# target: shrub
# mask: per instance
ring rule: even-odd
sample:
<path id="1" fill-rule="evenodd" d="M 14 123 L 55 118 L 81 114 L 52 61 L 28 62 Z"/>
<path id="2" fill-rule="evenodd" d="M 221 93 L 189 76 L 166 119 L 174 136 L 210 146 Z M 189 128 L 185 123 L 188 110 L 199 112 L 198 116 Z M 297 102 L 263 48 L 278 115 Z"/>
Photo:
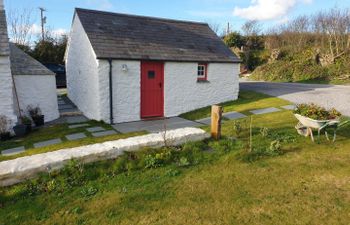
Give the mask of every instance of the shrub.
<path id="1" fill-rule="evenodd" d="M 260 129 L 260 133 L 262 137 L 267 137 L 269 133 L 269 129 L 265 127 Z"/>
<path id="2" fill-rule="evenodd" d="M 97 188 L 96 188 L 92 186 L 86 186 L 88 187 L 83 187 L 83 189 L 81 191 L 81 195 L 85 198 L 90 198 L 95 195 L 98 191 Z"/>
<path id="3" fill-rule="evenodd" d="M 145 168 L 155 168 L 160 167 L 171 161 L 172 157 L 172 152 L 168 148 L 164 148 L 163 151 L 156 153 L 147 155 L 145 158 Z"/>
<path id="4" fill-rule="evenodd" d="M 312 104 L 299 104 L 294 111 L 295 114 L 298 114 L 303 116 L 308 117 L 315 120 L 330 120 L 339 118 L 341 115 L 342 114 L 335 109 L 327 110 L 326 109 L 315 104 L 311 103 Z"/>

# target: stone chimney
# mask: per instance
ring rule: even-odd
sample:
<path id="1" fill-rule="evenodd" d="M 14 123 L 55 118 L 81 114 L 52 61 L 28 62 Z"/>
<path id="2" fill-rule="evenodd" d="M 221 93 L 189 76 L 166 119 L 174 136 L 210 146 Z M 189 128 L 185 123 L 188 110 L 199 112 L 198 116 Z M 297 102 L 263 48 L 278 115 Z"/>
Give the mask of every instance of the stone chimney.
<path id="1" fill-rule="evenodd" d="M 0 0 L 0 10 L 4 10 L 4 4 L 3 0 Z"/>

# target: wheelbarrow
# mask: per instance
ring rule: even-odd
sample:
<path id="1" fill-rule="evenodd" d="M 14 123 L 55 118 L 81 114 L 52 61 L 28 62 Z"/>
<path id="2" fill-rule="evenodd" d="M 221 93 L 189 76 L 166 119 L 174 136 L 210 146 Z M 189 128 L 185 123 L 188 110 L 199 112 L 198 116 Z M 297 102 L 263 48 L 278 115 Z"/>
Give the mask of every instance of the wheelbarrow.
<path id="1" fill-rule="evenodd" d="M 314 142 L 314 138 L 313 134 L 312 129 L 316 129 L 318 132 L 318 144 L 320 141 L 320 135 L 323 130 L 328 141 L 330 141 L 329 136 L 327 130 L 329 129 L 333 129 L 333 137 L 332 141 L 334 142 L 336 141 L 337 133 L 337 129 L 349 123 L 350 123 L 350 121 L 339 122 L 341 121 L 337 119 L 331 120 L 315 120 L 298 114 L 294 114 L 296 118 L 297 118 L 299 122 L 296 126 L 295 128 L 296 128 L 299 134 L 305 136 L 305 137 L 310 136 L 313 142 Z"/>

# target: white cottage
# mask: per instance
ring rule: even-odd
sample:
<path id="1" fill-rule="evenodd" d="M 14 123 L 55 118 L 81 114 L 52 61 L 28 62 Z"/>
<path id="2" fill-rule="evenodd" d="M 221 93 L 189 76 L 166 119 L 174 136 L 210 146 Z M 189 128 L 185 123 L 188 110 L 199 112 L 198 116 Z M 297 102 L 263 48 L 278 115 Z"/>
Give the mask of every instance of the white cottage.
<path id="1" fill-rule="evenodd" d="M 209 28 L 208 24 L 202 23 L 155 18 L 82 9 L 76 9 L 71 30 L 66 56 L 66 63 L 68 96 L 86 116 L 92 119 L 115 123 L 127 122 L 153 118 L 171 117 L 206 106 L 218 103 L 237 99 L 239 90 L 239 67 L 240 59 L 227 48 L 219 37 Z"/>
<path id="2" fill-rule="evenodd" d="M 45 116 L 45 122 L 59 118 L 55 80 L 55 75 L 40 63 L 9 42 L 7 30 L 6 17 L 3 2 L 3 0 L 0 0 L 0 115 L 5 115 L 11 120 L 13 125 L 17 122 L 20 110 L 25 112 L 28 105 L 39 106 Z"/>

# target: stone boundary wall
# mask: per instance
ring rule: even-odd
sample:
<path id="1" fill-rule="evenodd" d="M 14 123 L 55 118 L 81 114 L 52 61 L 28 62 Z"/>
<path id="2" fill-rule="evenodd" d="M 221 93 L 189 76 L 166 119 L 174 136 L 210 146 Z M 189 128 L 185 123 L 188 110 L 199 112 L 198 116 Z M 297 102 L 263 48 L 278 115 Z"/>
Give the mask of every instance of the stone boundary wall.
<path id="1" fill-rule="evenodd" d="M 72 159 L 78 160 L 84 163 L 87 163 L 116 158 L 121 155 L 126 151 L 136 151 L 144 147 L 160 147 L 164 146 L 164 133 L 158 133 L 156 134 L 151 134 L 112 141 L 96 144 L 61 150 L 40 154 L 19 158 L 12 160 L 0 162 L 0 186 L 8 186 L 13 185 L 34 177 L 39 173 L 60 169 Z M 201 129 L 197 128 L 180 128 L 182 129 L 171 130 L 166 132 L 167 143 L 174 145 L 180 145 L 190 141 L 200 141 L 210 137 L 207 133 Z"/>

